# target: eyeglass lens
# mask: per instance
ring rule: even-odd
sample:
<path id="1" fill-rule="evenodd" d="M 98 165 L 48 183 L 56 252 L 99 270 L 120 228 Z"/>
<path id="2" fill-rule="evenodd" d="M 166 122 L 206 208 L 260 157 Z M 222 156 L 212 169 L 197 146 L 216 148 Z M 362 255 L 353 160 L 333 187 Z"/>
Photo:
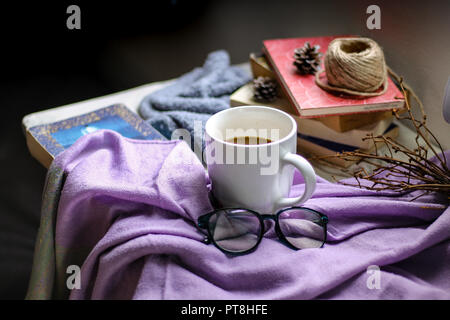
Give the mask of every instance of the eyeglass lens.
<path id="1" fill-rule="evenodd" d="M 251 249 L 258 243 L 261 233 L 261 224 L 259 218 L 253 213 L 247 210 L 236 209 L 232 210 L 218 210 L 209 220 L 209 226 L 210 232 L 216 244 L 223 249 L 230 252 L 243 252 Z"/>
<path id="2" fill-rule="evenodd" d="M 305 209 L 294 208 L 283 211 L 279 216 L 278 219 L 279 226 L 282 233 L 288 242 L 293 246 L 299 249 L 312 248 L 318 248 L 322 246 L 325 240 L 325 233 L 324 228 L 321 222 L 321 216 L 315 212 Z"/>

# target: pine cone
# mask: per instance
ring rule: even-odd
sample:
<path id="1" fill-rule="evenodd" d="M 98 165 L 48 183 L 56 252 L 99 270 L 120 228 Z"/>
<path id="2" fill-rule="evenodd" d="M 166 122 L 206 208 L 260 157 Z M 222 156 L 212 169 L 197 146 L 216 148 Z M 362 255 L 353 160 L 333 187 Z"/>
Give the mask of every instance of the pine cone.
<path id="1" fill-rule="evenodd" d="M 278 96 L 277 91 L 278 86 L 277 82 L 269 77 L 263 77 L 261 76 L 256 79 L 253 80 L 253 85 L 254 99 L 257 101 L 268 101 L 266 102 L 274 101 L 277 97 Z"/>
<path id="2" fill-rule="evenodd" d="M 295 60 L 293 64 L 297 67 L 299 73 L 303 75 L 310 74 L 315 74 L 319 70 L 320 66 L 320 60 L 322 55 L 323 54 L 319 52 L 320 46 L 318 45 L 311 47 L 309 42 L 306 42 L 302 48 L 298 48 L 294 50 L 294 58 Z"/>

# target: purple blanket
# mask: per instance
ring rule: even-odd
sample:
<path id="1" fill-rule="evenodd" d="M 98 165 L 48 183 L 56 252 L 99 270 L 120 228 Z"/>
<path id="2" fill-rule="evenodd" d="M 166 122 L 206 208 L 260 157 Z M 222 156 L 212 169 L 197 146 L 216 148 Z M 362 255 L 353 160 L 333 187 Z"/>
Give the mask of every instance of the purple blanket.
<path id="1" fill-rule="evenodd" d="M 374 192 L 331 183 L 319 178 L 315 195 L 304 205 L 329 215 L 328 240 L 324 248 L 295 251 L 279 243 L 272 229 L 268 231 L 256 251 L 245 256 L 229 257 L 213 246 L 202 243 L 203 235 L 195 226 L 196 218 L 212 209 L 208 197 L 208 178 L 202 165 L 183 141 L 141 141 L 126 139 L 111 131 L 98 131 L 82 138 L 55 159 L 49 172 L 44 198 L 42 219 L 28 295 L 29 299 L 48 298 L 94 299 L 372 299 L 450 299 L 450 213 L 446 201 L 436 195 L 424 196 L 413 202 L 408 201 L 415 195 L 395 196 L 391 193 Z M 69 265 L 81 266 L 81 288 L 68 291 L 66 284 Z M 300 175 L 296 174 L 291 192 L 293 197 L 301 193 L 304 186 Z"/>

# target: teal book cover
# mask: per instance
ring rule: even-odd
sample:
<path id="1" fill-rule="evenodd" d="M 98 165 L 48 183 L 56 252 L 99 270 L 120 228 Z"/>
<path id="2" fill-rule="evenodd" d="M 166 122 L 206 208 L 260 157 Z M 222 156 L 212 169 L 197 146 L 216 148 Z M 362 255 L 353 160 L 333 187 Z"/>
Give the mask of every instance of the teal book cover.
<path id="1" fill-rule="evenodd" d="M 122 104 L 117 104 L 78 116 L 53 123 L 33 127 L 28 130 L 35 139 L 53 158 L 60 153 L 72 145 L 76 140 L 82 136 L 101 129 L 107 129 L 115 131 L 127 138 L 149 140 L 168 140 L 154 128 Z"/>

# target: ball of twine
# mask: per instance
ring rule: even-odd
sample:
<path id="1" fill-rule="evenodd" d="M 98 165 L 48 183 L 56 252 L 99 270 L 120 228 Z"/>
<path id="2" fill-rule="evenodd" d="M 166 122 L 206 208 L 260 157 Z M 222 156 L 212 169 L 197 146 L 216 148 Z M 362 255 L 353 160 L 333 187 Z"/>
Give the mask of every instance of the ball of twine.
<path id="1" fill-rule="evenodd" d="M 351 95 L 365 97 L 378 96 L 384 94 L 387 89 L 387 69 L 383 52 L 377 43 L 371 39 L 367 38 L 337 38 L 330 43 L 324 59 L 325 69 L 316 73 L 315 81 L 317 85 L 328 92 L 339 93 L 343 93 Z M 320 78 L 321 73 L 325 71 L 328 83 L 324 83 Z"/>

